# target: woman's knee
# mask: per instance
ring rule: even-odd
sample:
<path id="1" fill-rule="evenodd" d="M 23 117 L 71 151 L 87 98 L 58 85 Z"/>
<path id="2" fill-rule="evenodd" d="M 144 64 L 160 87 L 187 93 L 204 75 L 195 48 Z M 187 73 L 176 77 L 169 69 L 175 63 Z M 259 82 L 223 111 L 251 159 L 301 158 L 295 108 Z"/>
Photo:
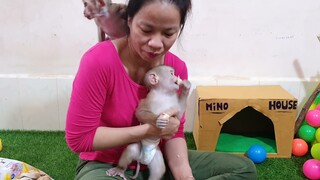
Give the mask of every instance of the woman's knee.
<path id="1" fill-rule="evenodd" d="M 255 164 L 251 160 L 244 156 L 227 153 L 211 152 L 203 152 L 191 151 L 189 157 L 190 163 L 193 168 L 195 175 L 201 177 L 198 179 L 208 179 L 208 176 L 214 179 L 218 179 L 222 178 L 227 179 L 247 179 L 252 180 L 257 179 L 257 174 Z"/>
<path id="2" fill-rule="evenodd" d="M 239 154 L 239 159 L 238 161 L 239 165 L 237 170 L 235 170 L 235 174 L 243 179 L 253 180 L 257 179 L 257 173 L 255 164 L 248 158 L 243 156 L 240 156 Z"/>

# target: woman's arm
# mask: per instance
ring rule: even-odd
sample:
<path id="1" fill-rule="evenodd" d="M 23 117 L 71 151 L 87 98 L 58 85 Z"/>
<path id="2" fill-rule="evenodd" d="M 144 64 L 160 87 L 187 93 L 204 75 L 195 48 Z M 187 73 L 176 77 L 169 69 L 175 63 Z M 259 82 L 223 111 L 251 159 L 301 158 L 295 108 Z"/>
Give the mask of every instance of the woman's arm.
<path id="1" fill-rule="evenodd" d="M 102 127 L 98 127 L 94 136 L 93 143 L 93 150 L 103 150 L 112 148 L 139 141 L 150 136 L 159 132 L 156 128 L 152 127 L 152 125 L 144 124 L 145 125 L 138 126 L 119 128 Z"/>
<path id="2" fill-rule="evenodd" d="M 159 136 L 163 138 L 171 138 L 177 131 L 179 127 L 180 122 L 174 118 L 175 119 L 171 120 L 167 127 L 163 129 L 156 128 L 156 127 L 150 124 L 145 124 L 138 126 L 129 127 L 123 128 L 119 128 L 99 127 L 97 128 L 93 141 L 93 150 L 102 150 L 120 146 L 123 145 L 135 142 L 137 142 L 143 139 L 152 137 L 157 136 Z"/>
<path id="3" fill-rule="evenodd" d="M 179 138 L 174 138 L 167 141 L 165 145 L 165 153 L 164 153 L 170 169 L 173 175 L 176 180 L 183 180 L 194 179 L 193 176 L 192 171 L 189 164 L 187 146 L 185 139 L 178 137 Z"/>

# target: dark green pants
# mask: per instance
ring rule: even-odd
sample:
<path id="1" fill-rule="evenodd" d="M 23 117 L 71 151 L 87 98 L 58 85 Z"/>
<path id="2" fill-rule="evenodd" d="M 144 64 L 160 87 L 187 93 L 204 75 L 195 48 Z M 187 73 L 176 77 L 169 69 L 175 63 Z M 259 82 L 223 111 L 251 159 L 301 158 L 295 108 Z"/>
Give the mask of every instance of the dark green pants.
<path id="1" fill-rule="evenodd" d="M 253 180 L 257 179 L 256 169 L 252 161 L 245 157 L 244 156 L 228 154 L 228 153 L 207 152 L 203 152 L 199 151 L 189 150 L 188 153 L 191 168 L 192 168 L 193 175 L 196 180 L 208 180 L 225 179 L 236 180 L 240 179 L 247 180 Z M 119 177 L 107 177 L 105 171 L 115 166 L 113 165 L 99 162 L 95 161 L 86 161 L 80 160 L 76 170 L 76 180 L 95 180 L 122 179 Z M 144 180 L 148 179 L 149 174 L 149 170 L 145 170 L 139 172 L 138 180 Z M 174 179 L 168 167 L 163 178 L 164 180 Z M 125 173 L 127 178 L 135 174 L 135 170 L 128 169 Z"/>

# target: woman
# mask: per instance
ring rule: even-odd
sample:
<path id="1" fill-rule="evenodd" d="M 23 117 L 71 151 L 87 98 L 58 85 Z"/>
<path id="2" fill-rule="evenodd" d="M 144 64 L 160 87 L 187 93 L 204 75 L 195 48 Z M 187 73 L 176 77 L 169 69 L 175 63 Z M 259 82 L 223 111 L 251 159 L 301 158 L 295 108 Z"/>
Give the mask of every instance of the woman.
<path id="1" fill-rule="evenodd" d="M 127 10 L 128 35 L 123 38 L 99 43 L 86 52 L 82 58 L 77 74 L 74 80 L 72 93 L 67 117 L 66 130 L 66 139 L 69 147 L 75 152 L 81 153 L 75 179 L 116 179 L 120 177 L 107 177 L 105 172 L 116 165 L 126 145 L 149 137 L 158 136 L 164 139 L 160 144 L 167 164 L 167 170 L 164 179 L 256 179 L 256 172 L 254 164 L 244 157 L 221 153 L 208 153 L 196 151 L 188 151 L 184 136 L 184 129 L 185 116 L 179 120 L 172 116 L 166 128 L 159 129 L 149 124 L 140 125 L 134 114 L 136 108 L 140 99 L 144 98 L 148 92 L 143 83 L 143 79 L 146 72 L 153 67 L 163 64 L 171 66 L 175 69 L 175 74 L 182 79 L 188 79 L 187 68 L 184 62 L 173 54 L 168 52 L 183 29 L 187 15 L 191 8 L 191 0 L 129 0 Z M 147 179 L 149 171 L 144 167 L 139 174 L 138 179 Z M 127 178 L 135 173 L 135 162 L 126 171 Z M 157 115 L 151 114 L 149 118 L 157 119 Z M 163 113 L 173 114 L 174 110 Z"/>

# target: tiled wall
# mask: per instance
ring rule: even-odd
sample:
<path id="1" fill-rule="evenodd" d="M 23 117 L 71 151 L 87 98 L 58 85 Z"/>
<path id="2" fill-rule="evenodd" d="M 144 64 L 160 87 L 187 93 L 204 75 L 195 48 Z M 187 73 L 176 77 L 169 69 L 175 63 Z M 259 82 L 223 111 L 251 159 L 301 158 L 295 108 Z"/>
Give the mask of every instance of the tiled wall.
<path id="1" fill-rule="evenodd" d="M 73 77 L 27 77 L 13 76 L 11 77 L 0 77 L 0 129 L 12 129 L 35 130 L 64 130 L 65 126 L 65 118 L 72 86 Z M 218 78 L 214 79 L 206 78 L 198 78 L 194 77 L 190 79 L 193 85 L 189 100 L 188 108 L 186 113 L 187 121 L 185 127 L 185 131 L 192 131 L 195 108 L 195 93 L 194 89 L 198 85 L 280 85 L 299 100 L 299 108 L 301 108 L 317 85 L 318 81 L 304 81 L 288 79 L 248 79 L 226 78 Z"/>
<path id="2" fill-rule="evenodd" d="M 16 78 L 0 78 L 0 129 L 13 129 L 36 130 L 64 130 L 65 126 L 65 118 L 71 90 L 73 78 L 22 78 L 18 77 Z"/>

